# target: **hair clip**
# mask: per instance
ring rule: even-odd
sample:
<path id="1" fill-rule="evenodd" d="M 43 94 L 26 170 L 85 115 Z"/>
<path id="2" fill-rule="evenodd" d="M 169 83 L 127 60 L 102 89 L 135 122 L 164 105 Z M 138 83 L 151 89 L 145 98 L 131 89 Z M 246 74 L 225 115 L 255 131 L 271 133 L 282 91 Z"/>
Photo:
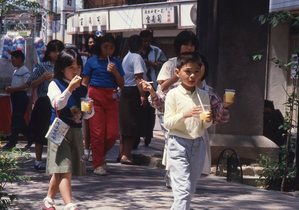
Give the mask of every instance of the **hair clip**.
<path id="1" fill-rule="evenodd" d="M 102 31 L 96 31 L 95 34 L 96 37 L 103 37 L 104 35 Z"/>

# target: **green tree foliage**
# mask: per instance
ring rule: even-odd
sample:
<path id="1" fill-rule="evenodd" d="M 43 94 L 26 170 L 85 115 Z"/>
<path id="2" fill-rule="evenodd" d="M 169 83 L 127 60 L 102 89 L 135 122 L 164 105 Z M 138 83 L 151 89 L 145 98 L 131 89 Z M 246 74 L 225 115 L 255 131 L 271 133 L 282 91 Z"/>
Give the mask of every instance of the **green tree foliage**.
<path id="1" fill-rule="evenodd" d="M 0 149 L 0 209 L 8 209 L 8 208 L 12 203 L 16 196 L 8 193 L 5 191 L 5 187 L 7 183 L 10 183 L 23 181 L 27 181 L 28 179 L 27 177 L 19 175 L 18 171 L 19 167 L 18 166 L 21 161 L 28 159 L 29 155 L 28 153 L 25 153 L 20 150 L 15 149 L 11 151 L 4 151 Z"/>
<path id="2" fill-rule="evenodd" d="M 22 10 L 30 12 L 33 14 L 37 14 L 41 9 L 43 9 L 40 4 L 36 1 L 22 0 L 0 0 L 0 34 L 2 33 L 2 29 L 3 21 L 4 17 L 12 11 L 18 9 L 18 10 Z"/>

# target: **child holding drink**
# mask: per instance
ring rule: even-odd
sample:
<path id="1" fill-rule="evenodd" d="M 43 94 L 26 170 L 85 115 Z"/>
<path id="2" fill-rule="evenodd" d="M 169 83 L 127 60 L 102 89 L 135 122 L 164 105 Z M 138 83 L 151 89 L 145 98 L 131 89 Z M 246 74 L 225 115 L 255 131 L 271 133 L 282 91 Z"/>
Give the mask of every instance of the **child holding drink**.
<path id="1" fill-rule="evenodd" d="M 201 67 L 202 66 L 202 62 L 199 56 L 195 53 L 181 54 L 177 59 L 177 69 L 174 71 L 181 81 L 181 84 L 175 88 L 171 89 L 166 96 L 165 104 L 164 125 L 169 131 L 168 146 L 168 161 L 171 179 L 174 201 L 171 208 L 173 210 L 190 209 L 191 199 L 195 191 L 197 180 L 202 171 L 206 152 L 206 146 L 202 136 L 203 136 L 205 129 L 212 125 L 211 111 L 205 115 L 205 119 L 200 118 L 200 113 L 207 111 L 204 105 L 210 105 L 209 94 L 205 91 L 198 88 L 197 87 L 203 76 L 204 72 Z"/>
<path id="2" fill-rule="evenodd" d="M 120 61 L 116 58 L 113 55 L 115 51 L 116 43 L 114 37 L 110 34 L 106 34 L 103 36 L 97 38 L 95 46 L 95 55 L 89 58 L 84 68 L 82 75 L 83 75 L 83 79 L 82 83 L 88 86 L 88 95 L 93 100 L 95 113 L 93 117 L 89 119 L 90 137 L 92 153 L 92 162 L 95 174 L 100 175 L 107 175 L 105 157 L 107 153 L 113 146 L 116 140 L 119 136 L 118 119 L 119 103 L 117 87 L 122 88 L 124 84 L 124 72 Z"/>
<path id="3" fill-rule="evenodd" d="M 42 209 L 45 210 L 55 210 L 54 201 L 53 200 L 59 189 L 65 205 L 64 210 L 78 210 L 77 206 L 72 202 L 71 181 L 72 175 L 83 175 L 85 171 L 84 163 L 81 159 L 83 152 L 82 130 L 81 129 L 82 125 L 81 98 L 86 96 L 87 92 L 87 87 L 81 85 L 82 78 L 80 76 L 82 68 L 82 61 L 80 55 L 73 49 L 64 49 L 59 55 L 54 70 L 54 80 L 49 85 L 48 94 L 52 107 L 52 114 L 51 121 L 53 121 L 57 113 L 60 119 L 70 126 L 65 138 L 59 146 L 49 140 L 48 143 L 47 173 L 52 174 L 47 195 L 44 199 Z M 84 115 L 87 116 L 86 112 Z"/>

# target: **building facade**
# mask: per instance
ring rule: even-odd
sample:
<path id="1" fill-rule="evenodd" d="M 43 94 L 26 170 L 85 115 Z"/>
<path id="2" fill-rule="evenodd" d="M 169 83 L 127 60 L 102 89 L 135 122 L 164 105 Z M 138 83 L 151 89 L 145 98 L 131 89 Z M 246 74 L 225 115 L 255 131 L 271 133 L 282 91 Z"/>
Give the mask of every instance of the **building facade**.
<path id="1" fill-rule="evenodd" d="M 67 34 L 72 37 L 68 42 L 75 43 L 82 51 L 83 49 L 85 37 L 89 34 L 93 34 L 97 31 L 102 31 L 108 33 L 112 33 L 121 40 L 124 40 L 133 34 L 138 34 L 141 30 L 148 29 L 153 30 L 156 44 L 170 57 L 174 56 L 173 45 L 174 37 L 181 31 L 185 29 L 192 30 L 195 32 L 196 25 L 196 9 L 197 1 L 158 1 L 160 2 L 150 1 L 152 3 L 143 3 L 148 1 L 119 1 L 93 1 L 88 4 L 87 7 L 96 7 L 100 6 L 99 8 L 85 9 L 79 10 L 67 17 Z M 122 57 L 126 50 L 123 43 L 120 43 L 121 46 L 120 53 Z"/>

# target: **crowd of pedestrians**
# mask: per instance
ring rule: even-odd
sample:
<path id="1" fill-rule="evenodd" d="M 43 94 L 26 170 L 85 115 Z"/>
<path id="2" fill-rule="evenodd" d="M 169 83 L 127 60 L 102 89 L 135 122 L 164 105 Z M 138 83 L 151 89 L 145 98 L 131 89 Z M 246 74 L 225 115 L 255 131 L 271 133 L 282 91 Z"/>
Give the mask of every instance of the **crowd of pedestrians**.
<path id="1" fill-rule="evenodd" d="M 16 146 L 18 134 L 23 133 L 28 139 L 28 148 L 34 141 L 36 158 L 34 165 L 35 170 L 44 170 L 51 175 L 48 192 L 43 202 L 42 210 L 55 210 L 54 198 L 59 190 L 65 204 L 65 210 L 75 210 L 79 208 L 72 201 L 71 179 L 72 175 L 85 175 L 85 161 L 91 160 L 96 175 L 106 175 L 108 170 L 105 158 L 107 153 L 113 146 L 116 140 L 120 138 L 120 148 L 118 160 L 121 164 L 134 164 L 131 151 L 138 148 L 142 137 L 146 147 L 151 143 L 155 121 L 157 115 L 165 135 L 165 146 L 163 160 L 166 170 L 166 185 L 172 188 L 174 199 L 172 210 L 190 209 L 190 202 L 195 189 L 197 178 L 201 173 L 210 174 L 210 150 L 207 130 L 212 124 L 229 122 L 228 106 L 222 103 L 221 97 L 205 82 L 208 72 L 208 64 L 204 56 L 199 54 L 199 47 L 197 39 L 194 33 L 190 31 L 183 31 L 176 36 L 174 43 L 176 57 L 168 59 L 160 48 L 151 44 L 153 37 L 153 31 L 145 30 L 139 34 L 132 35 L 127 39 L 128 53 L 121 59 L 116 55 L 117 43 L 112 35 L 90 36 L 86 39 L 86 50 L 80 53 L 74 48 L 66 48 L 61 41 L 53 40 L 48 43 L 44 61 L 38 64 L 33 68 L 32 73 L 24 66 L 24 54 L 20 51 L 12 52 L 12 63 L 16 68 L 13 77 L 11 86 L 6 88 L 7 92 L 11 94 L 12 108 L 12 133 L 3 149 L 10 149 Z M 59 118 L 70 127 L 62 143 L 58 145 L 44 138 L 55 117 Z M 37 93 L 28 128 L 24 120 L 24 114 L 28 104 L 27 92 L 29 88 Z M 83 110 L 81 102 L 82 98 L 89 100 L 90 111 Z M 47 156 L 46 167 L 42 160 L 42 153 L 43 145 L 47 145 Z"/>

